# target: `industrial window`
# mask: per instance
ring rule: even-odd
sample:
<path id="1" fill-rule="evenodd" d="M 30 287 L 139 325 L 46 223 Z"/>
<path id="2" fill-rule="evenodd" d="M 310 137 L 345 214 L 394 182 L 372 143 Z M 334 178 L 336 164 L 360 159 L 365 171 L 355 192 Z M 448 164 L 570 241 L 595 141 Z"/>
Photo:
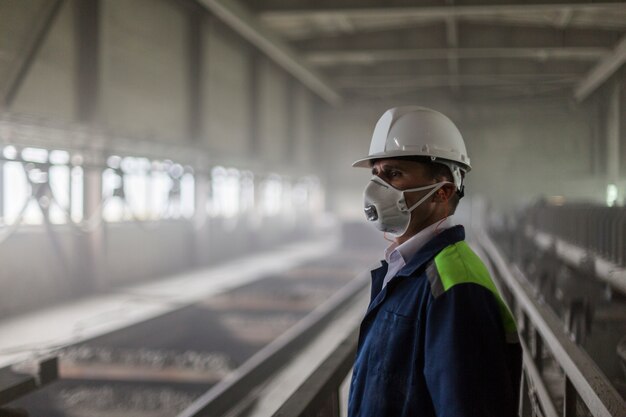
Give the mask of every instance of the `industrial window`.
<path id="1" fill-rule="evenodd" d="M 253 213 L 255 206 L 255 195 L 254 174 L 250 171 L 242 171 L 241 173 L 240 188 L 241 192 L 240 209 L 242 213 Z"/>
<path id="2" fill-rule="evenodd" d="M 28 147 L 24 148 L 19 151 L 13 146 L 6 146 L 2 149 L 1 176 L 0 190 L 2 197 L 2 206 L 0 210 L 2 222 L 7 225 L 16 223 L 33 225 L 42 224 L 46 218 L 53 224 L 64 224 L 71 220 L 80 221 L 82 217 L 82 168 L 78 166 L 72 166 L 69 152 L 61 150 L 48 150 L 40 148 Z"/>
<path id="3" fill-rule="evenodd" d="M 125 193 L 124 174 L 121 167 L 122 158 L 116 155 L 107 158 L 107 165 L 102 174 L 102 205 L 101 207 L 103 220 L 113 222 L 131 219 L 131 214 L 127 208 Z"/>
<path id="4" fill-rule="evenodd" d="M 324 201 L 324 194 L 323 189 L 318 178 L 314 176 L 310 176 L 302 179 L 301 182 L 301 186 L 305 191 L 306 196 L 302 202 L 303 206 L 306 207 L 309 212 L 314 213 L 320 213 L 323 211 L 325 202 Z"/>
<path id="5" fill-rule="evenodd" d="M 185 172 L 181 178 L 181 195 L 180 204 L 181 213 L 183 217 L 189 219 L 193 217 L 195 212 L 195 179 L 193 169 L 190 167 L 186 167 Z"/>
<path id="6" fill-rule="evenodd" d="M 113 155 L 107 159 L 107 166 L 102 175 L 103 193 L 103 216 L 106 221 L 115 222 L 133 220 L 138 221 L 186 218 L 191 218 L 194 213 L 194 183 L 193 170 L 168 160 L 160 161 L 151 161 L 147 158 L 133 157 L 121 157 Z"/>
<path id="7" fill-rule="evenodd" d="M 240 213 L 242 200 L 241 191 L 242 184 L 241 179 L 241 173 L 237 169 L 218 166 L 211 170 L 211 185 L 209 197 L 207 201 L 207 211 L 210 216 L 215 217 L 233 218 Z"/>
<path id="8" fill-rule="evenodd" d="M 167 160 L 153 160 L 143 157 L 110 155 L 102 172 L 102 198 L 100 204 L 88 218 L 84 218 L 84 170 L 81 156 L 62 150 L 52 150 L 30 147 L 20 149 L 10 145 L 0 148 L 0 225 L 22 224 L 41 225 L 47 219 L 53 224 L 78 223 L 89 230 L 102 220 L 110 222 L 133 221 L 156 221 L 164 219 L 193 218 L 195 210 L 195 180 L 193 168 Z M 272 217 L 280 214 L 291 216 L 301 212 L 321 209 L 323 200 L 318 180 L 313 177 L 306 177 L 291 183 L 287 178 L 274 174 L 267 175 L 260 181 L 257 192 L 254 173 L 217 166 L 211 170 L 209 194 L 206 207 L 207 214 L 212 217 L 230 218 L 245 217 L 258 222 L 263 217 Z"/>
<path id="9" fill-rule="evenodd" d="M 283 192 L 283 180 L 278 174 L 270 174 L 260 183 L 260 209 L 262 214 L 269 217 L 278 215 L 281 211 Z"/>

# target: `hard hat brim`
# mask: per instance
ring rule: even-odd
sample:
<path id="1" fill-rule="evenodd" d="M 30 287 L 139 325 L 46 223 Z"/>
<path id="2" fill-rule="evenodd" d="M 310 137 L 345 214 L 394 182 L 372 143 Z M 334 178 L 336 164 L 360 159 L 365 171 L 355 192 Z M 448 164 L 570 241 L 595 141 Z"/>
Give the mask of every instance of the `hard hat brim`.
<path id="1" fill-rule="evenodd" d="M 366 157 L 368 158 L 359 159 L 352 164 L 352 167 L 367 168 L 371 167 L 371 163 L 370 161 L 375 158 Z"/>
<path id="2" fill-rule="evenodd" d="M 434 155 L 414 154 L 409 154 L 405 151 L 399 151 L 395 152 L 386 152 L 384 153 L 371 155 L 357 160 L 352 164 L 352 167 L 365 168 L 370 168 L 372 164 L 371 161 L 377 159 L 391 159 L 399 157 L 416 156 L 431 157 Z M 448 159 L 446 158 L 436 157 L 434 158 L 438 159 L 451 162 L 457 165 L 462 168 L 465 172 L 469 172 L 471 170 L 471 166 L 467 164 L 460 163 L 460 162 Z"/>

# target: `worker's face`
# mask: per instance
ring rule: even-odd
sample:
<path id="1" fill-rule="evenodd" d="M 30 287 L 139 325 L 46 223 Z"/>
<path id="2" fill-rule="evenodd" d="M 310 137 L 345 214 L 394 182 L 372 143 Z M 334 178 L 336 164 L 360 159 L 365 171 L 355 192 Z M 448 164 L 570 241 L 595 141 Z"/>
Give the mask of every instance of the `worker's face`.
<path id="1" fill-rule="evenodd" d="M 375 161 L 372 166 L 372 174 L 379 177 L 396 189 L 403 190 L 427 186 L 439 182 L 430 176 L 426 164 L 420 162 L 395 159 L 381 159 Z M 411 213 L 411 218 L 407 230 L 399 239 L 410 237 L 431 224 L 444 214 L 447 207 L 449 198 L 454 193 L 454 184 L 445 184 L 442 188 L 414 209 Z M 425 190 L 405 193 L 405 200 L 409 208 L 433 190 Z"/>

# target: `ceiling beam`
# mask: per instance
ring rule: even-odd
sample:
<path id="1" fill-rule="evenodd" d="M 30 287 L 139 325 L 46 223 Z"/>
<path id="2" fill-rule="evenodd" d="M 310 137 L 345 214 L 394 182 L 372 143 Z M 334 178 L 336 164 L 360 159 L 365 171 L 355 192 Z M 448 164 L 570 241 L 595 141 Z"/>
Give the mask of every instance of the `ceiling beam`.
<path id="1" fill-rule="evenodd" d="M 613 31 L 570 28 L 565 29 L 551 28 L 534 28 L 514 27 L 495 24 L 486 25 L 463 21 L 456 21 L 456 27 L 459 47 L 468 48 L 532 48 L 541 49 L 548 48 L 593 47 L 610 48 L 622 37 L 623 31 Z M 362 32 L 351 34 L 344 34 L 296 42 L 292 44 L 300 52 L 312 51 L 355 50 L 386 49 L 397 50 L 398 48 L 417 49 L 445 48 L 449 47 L 449 34 L 443 21 L 418 26 L 377 32 Z"/>
<path id="2" fill-rule="evenodd" d="M 341 77 L 334 79 L 334 83 L 338 88 L 362 90 L 381 89 L 432 88 L 449 86 L 449 75 L 434 75 L 412 77 L 365 76 Z M 457 80 L 460 86 L 485 86 L 534 85 L 538 84 L 549 85 L 574 84 L 579 78 L 578 74 L 570 73 L 568 74 L 554 74 L 550 75 L 534 74 L 510 74 L 506 75 L 498 74 L 459 74 Z"/>
<path id="3" fill-rule="evenodd" d="M 492 2 L 478 1 L 470 5 L 453 5 L 449 4 L 437 6 L 420 5 L 406 6 L 394 6 L 381 2 L 368 6 L 363 2 L 357 3 L 353 1 L 329 1 L 307 2 L 305 6 L 300 6 L 295 2 L 288 2 L 288 6 L 283 2 L 275 4 L 268 0 L 254 4 L 259 17 L 265 20 L 288 18 L 316 17 L 331 18 L 338 15 L 353 18 L 377 18 L 381 19 L 414 17 L 421 18 L 437 18 L 473 16 L 496 13 L 524 13 L 547 12 L 569 10 L 573 12 L 594 10 L 619 7 L 624 7 L 623 2 L 615 0 L 600 2 L 584 1 L 580 2 L 570 1 L 548 1 L 530 4 L 519 1 L 500 2 L 496 3 Z"/>
<path id="4" fill-rule="evenodd" d="M 591 14 L 582 17 L 579 13 L 574 20 L 574 14 L 564 10 L 557 19 L 546 19 L 546 13 L 527 14 L 489 14 L 473 16 L 464 16 L 461 22 L 485 25 L 496 25 L 522 28 L 527 30 L 531 28 L 546 29 L 579 29 L 622 32 L 626 27 L 624 19 L 620 19 L 616 16 L 626 16 L 626 9 L 623 13 L 617 14 L 612 20 L 600 19 Z M 327 33 L 307 24 L 309 19 L 290 20 L 286 19 L 260 19 L 264 24 L 277 32 L 284 38 L 290 41 L 299 42 L 340 35 L 341 33 Z M 418 26 L 438 21 L 438 19 L 428 19 L 421 20 L 414 18 L 400 20 L 394 19 L 358 21 L 358 25 L 354 23 L 352 32 L 361 34 L 378 33 L 386 31 L 408 29 Z M 604 9 L 604 13 L 619 12 L 618 8 Z"/>
<path id="5" fill-rule="evenodd" d="M 474 75 L 479 76 L 487 74 L 496 74 L 503 78 L 519 76 L 534 77 L 575 77 L 577 81 L 581 80 L 592 66 L 589 62 L 569 61 L 558 61 L 538 62 L 527 60 L 488 60 L 479 59 L 464 61 L 462 74 L 470 76 Z M 366 66 L 343 65 L 324 68 L 324 75 L 337 87 L 336 81 L 348 78 L 377 77 L 385 77 L 403 79 L 415 77 L 429 77 L 435 75 L 444 76 L 448 75 L 447 63 L 445 59 L 440 60 L 406 61 L 396 62 L 392 64 L 384 63 L 376 65 Z"/>
<path id="6" fill-rule="evenodd" d="M 576 87 L 574 91 L 574 96 L 576 100 L 580 102 L 584 100 L 612 75 L 617 71 L 626 60 L 626 35 L 624 35 L 618 43 L 613 52 L 600 61 Z"/>
<path id="7" fill-rule="evenodd" d="M 235 0 L 197 0 L 211 12 L 247 40 L 257 47 L 289 73 L 331 105 L 337 105 L 342 101 L 339 93 L 333 89 L 317 71 L 304 63 L 302 58 L 288 45 L 259 23 L 255 16 L 244 6 Z"/>
<path id="8" fill-rule="evenodd" d="M 351 65 L 370 65 L 381 62 L 430 60 L 447 59 L 452 55 L 457 59 L 508 59 L 513 58 L 538 60 L 536 61 L 561 60 L 596 61 L 606 57 L 612 50 L 608 48 L 596 47 L 564 47 L 530 48 L 502 47 L 500 48 L 423 48 L 401 49 L 356 49 L 327 51 L 321 50 L 308 52 L 304 56 L 310 63 L 318 66 Z"/>

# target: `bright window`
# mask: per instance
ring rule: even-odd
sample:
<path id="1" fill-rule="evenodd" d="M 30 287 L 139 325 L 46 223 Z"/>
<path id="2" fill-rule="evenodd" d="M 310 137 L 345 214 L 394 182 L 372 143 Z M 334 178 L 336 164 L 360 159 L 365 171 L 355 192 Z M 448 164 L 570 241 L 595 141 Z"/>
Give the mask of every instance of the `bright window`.
<path id="1" fill-rule="evenodd" d="M 266 216 L 274 216 L 279 214 L 281 210 L 281 205 L 283 190 L 283 185 L 281 177 L 275 174 L 271 174 L 260 184 L 260 202 L 262 214 Z"/>
<path id="2" fill-rule="evenodd" d="M 208 214 L 214 217 L 222 217 L 231 218 L 239 214 L 241 207 L 241 175 L 239 171 L 233 168 L 228 169 L 218 166 L 211 171 L 211 193 L 207 205 Z"/>
<path id="3" fill-rule="evenodd" d="M 71 176 L 70 156 L 67 151 L 57 150 L 49 151 L 45 149 L 28 147 L 18 151 L 14 146 L 7 146 L 2 151 L 2 155 L 9 160 L 2 163 L 3 181 L 1 185 L 3 197 L 4 224 L 11 224 L 19 220 L 25 224 L 42 224 L 44 220 L 42 208 L 47 209 L 50 222 L 54 224 L 62 224 L 67 222 L 70 217 L 70 213 L 75 213 L 79 221 L 82 216 L 82 170 L 78 166 L 79 171 L 75 171 L 75 177 Z"/>

